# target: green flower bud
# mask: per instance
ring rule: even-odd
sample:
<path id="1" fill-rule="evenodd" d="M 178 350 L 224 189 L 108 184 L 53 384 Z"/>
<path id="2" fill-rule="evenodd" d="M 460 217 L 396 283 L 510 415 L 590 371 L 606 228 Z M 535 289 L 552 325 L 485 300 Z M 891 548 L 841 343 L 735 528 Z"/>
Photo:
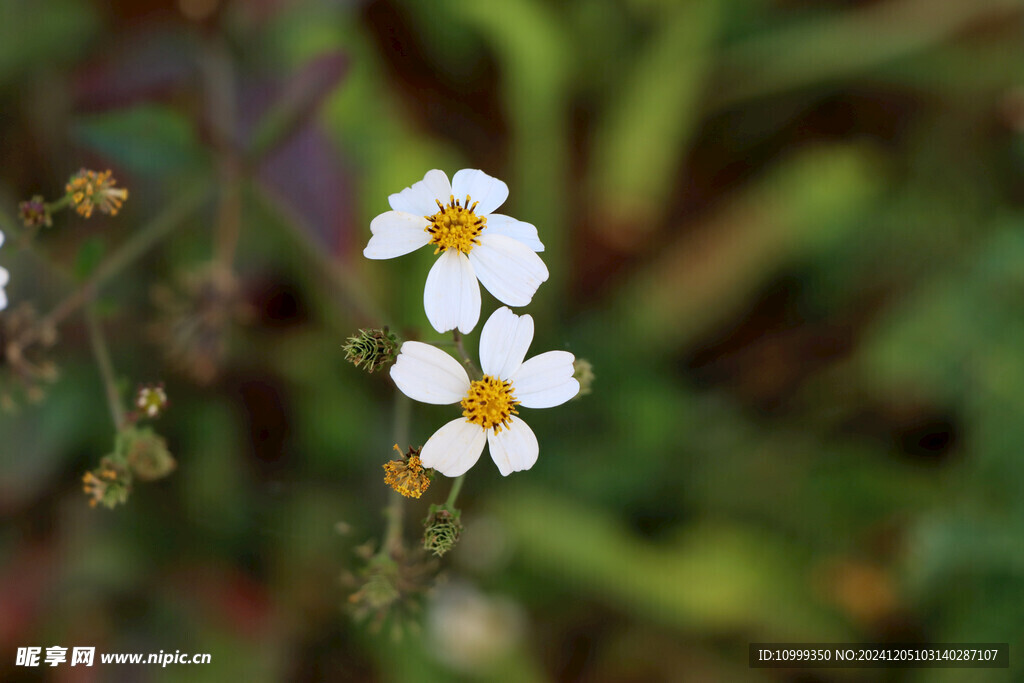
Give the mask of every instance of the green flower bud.
<path id="1" fill-rule="evenodd" d="M 397 337 L 386 328 L 380 329 L 360 329 L 358 334 L 349 338 L 344 346 L 347 361 L 370 373 L 386 367 L 394 363 L 398 347 Z"/>
<path id="2" fill-rule="evenodd" d="M 165 439 L 156 434 L 148 427 L 127 426 L 118 433 L 115 444 L 115 456 L 121 459 L 140 480 L 149 481 L 160 479 L 171 473 L 176 467 L 176 461 L 168 450 Z"/>
<path id="3" fill-rule="evenodd" d="M 592 364 L 586 359 L 578 358 L 573 362 L 574 370 L 573 376 L 579 383 L 580 389 L 575 398 L 579 398 L 583 396 L 591 393 L 593 384 L 595 377 Z"/>
<path id="4" fill-rule="evenodd" d="M 451 550 L 459 540 L 463 526 L 460 521 L 461 511 L 457 509 L 451 509 L 443 505 L 431 505 L 428 516 L 424 521 L 425 530 L 423 538 L 423 548 L 438 557 L 441 557 Z"/>

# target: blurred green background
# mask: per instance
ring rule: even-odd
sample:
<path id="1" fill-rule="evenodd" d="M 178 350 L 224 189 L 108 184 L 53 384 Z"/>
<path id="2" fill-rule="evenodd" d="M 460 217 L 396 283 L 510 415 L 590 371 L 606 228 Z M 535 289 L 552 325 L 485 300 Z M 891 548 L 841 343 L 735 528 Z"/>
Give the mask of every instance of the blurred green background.
<path id="1" fill-rule="evenodd" d="M 161 241 L 101 287 L 98 306 L 125 398 L 138 382 L 165 380 L 173 407 L 156 425 L 179 461 L 172 477 L 136 487 L 127 504 L 113 511 L 88 508 L 80 477 L 111 449 L 113 433 L 83 315 L 68 315 L 44 357 L 60 370 L 41 402 L 28 401 L 10 359 L 0 361 L 0 389 L 20 405 L 0 421 L 0 679 L 85 681 L 1024 681 L 1024 283 L 1024 4 L 1019 0 L 388 0 L 111 0 L 1 0 L 0 22 L 0 228 L 9 233 L 0 260 L 11 272 L 9 319 L 23 303 L 45 313 L 155 220 L 170 221 Z M 482 168 L 510 185 L 507 213 L 538 226 L 551 276 L 527 310 L 538 322 L 532 353 L 563 348 L 594 363 L 594 393 L 554 410 L 528 412 L 542 449 L 534 469 L 503 479 L 485 456 L 471 472 L 459 501 L 468 527 L 423 612 L 421 633 L 398 642 L 354 623 L 344 611 L 353 588 L 339 578 L 361 567 L 354 549 L 383 532 L 382 464 L 392 455 L 393 386 L 345 364 L 340 344 L 358 326 L 385 321 L 408 337 L 434 338 L 421 307 L 429 250 L 382 263 L 362 259 L 370 219 L 428 169 Z M 1011 670 L 754 670 L 746 665 L 751 641 L 1010 642 Z M 82 167 L 112 170 L 131 197 L 117 218 L 62 213 L 28 245 L 17 239 L 17 202 L 38 193 L 57 198 L 69 174 Z M 15 667 L 17 646 L 94 645 L 99 652 L 210 652 L 209 666 Z M 212 295 L 189 284 L 214 261 L 232 264 L 237 288 Z M 410 440 L 422 443 L 451 411 L 416 406 Z M 427 506 L 448 494 L 444 478 L 406 508 L 409 543 Z M 207 313 L 218 321 L 198 335 L 188 325 Z M 168 290 L 192 306 L 167 305 Z M 484 318 L 498 304 L 484 293 Z"/>

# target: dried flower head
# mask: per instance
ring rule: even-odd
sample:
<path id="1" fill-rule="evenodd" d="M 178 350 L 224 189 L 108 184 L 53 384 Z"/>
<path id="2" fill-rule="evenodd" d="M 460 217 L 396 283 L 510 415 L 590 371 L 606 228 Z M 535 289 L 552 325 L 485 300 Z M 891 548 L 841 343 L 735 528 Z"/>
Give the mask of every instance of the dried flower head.
<path id="1" fill-rule="evenodd" d="M 110 170 L 99 172 L 82 169 L 71 177 L 66 185 L 66 192 L 77 212 L 85 218 L 90 218 L 94 210 L 98 208 L 101 212 L 113 216 L 117 214 L 128 196 L 128 191 L 123 188 L 114 188 L 115 183 Z"/>
<path id="2" fill-rule="evenodd" d="M 164 347 L 165 355 L 171 363 L 201 384 L 208 384 L 216 377 L 227 352 L 227 336 L 231 323 L 251 318 L 251 308 L 243 301 L 240 284 L 230 271 L 215 263 L 181 276 L 177 287 L 161 286 L 154 288 L 152 297 L 160 318 L 150 327 L 151 336 Z"/>
<path id="3" fill-rule="evenodd" d="M 379 631 L 386 622 L 390 622 L 393 636 L 399 638 L 407 631 L 417 629 L 424 599 L 433 581 L 437 565 L 420 551 L 409 552 L 399 546 L 388 553 L 374 553 L 371 543 L 355 549 L 357 554 L 366 565 L 352 573 L 347 573 L 342 578 L 342 583 L 356 589 L 348 596 L 349 609 L 357 621 L 369 620 L 371 630 Z"/>
<path id="4" fill-rule="evenodd" d="M 350 337 L 344 346 L 347 361 L 370 373 L 386 367 L 393 363 L 397 354 L 398 343 L 396 336 L 386 328 L 380 329 L 360 329 L 357 335 Z"/>
<path id="5" fill-rule="evenodd" d="M 24 303 L 0 316 L 0 408 L 11 411 L 17 406 L 19 397 L 34 403 L 42 400 L 45 394 L 43 387 L 56 381 L 58 374 L 55 364 L 46 357 L 46 351 L 56 343 L 56 329 L 40 319 L 31 304 Z"/>
<path id="6" fill-rule="evenodd" d="M 31 199 L 20 202 L 18 206 L 19 210 L 19 215 L 25 227 L 31 228 L 48 227 L 52 226 L 52 215 L 43 197 L 39 195 L 35 195 Z"/>
<path id="7" fill-rule="evenodd" d="M 111 457 L 104 457 L 99 467 L 83 475 L 83 490 L 89 497 L 89 506 L 94 507 L 101 505 L 110 509 L 126 502 L 131 489 L 132 478 L 130 471 Z"/>
<path id="8" fill-rule="evenodd" d="M 162 382 L 156 385 L 145 385 L 140 387 L 136 396 L 135 404 L 141 414 L 150 418 L 155 418 L 159 416 L 168 405 L 169 401 Z"/>
<path id="9" fill-rule="evenodd" d="M 143 481 L 153 481 L 169 475 L 176 467 L 176 461 L 168 450 L 166 440 L 148 427 L 129 426 L 122 429 L 116 437 L 114 457 L 127 464 L 133 474 Z"/>
<path id="10" fill-rule="evenodd" d="M 411 498 L 419 498 L 429 487 L 433 470 L 423 468 L 419 456 L 419 449 L 410 447 L 407 453 L 399 460 L 392 460 L 382 466 L 386 470 L 385 483 L 403 496 Z M 397 444 L 393 448 L 401 454 L 402 453 Z"/>
<path id="11" fill-rule="evenodd" d="M 460 538 L 463 527 L 460 520 L 462 511 L 443 505 L 432 505 L 428 515 L 424 520 L 425 531 L 423 538 L 423 548 L 438 557 L 442 557 L 453 548 Z"/>

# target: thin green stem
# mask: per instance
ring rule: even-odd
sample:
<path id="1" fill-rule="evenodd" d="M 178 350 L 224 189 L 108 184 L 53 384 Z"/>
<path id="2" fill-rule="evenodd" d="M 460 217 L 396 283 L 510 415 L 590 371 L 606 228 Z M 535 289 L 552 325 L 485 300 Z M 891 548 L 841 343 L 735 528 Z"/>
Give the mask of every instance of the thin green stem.
<path id="1" fill-rule="evenodd" d="M 482 378 L 482 373 L 469 356 L 464 347 L 462 335 L 458 329 L 453 330 L 453 337 L 452 342 L 462 358 L 464 364 L 474 379 Z M 454 481 L 448 497 L 445 503 L 445 507 L 453 510 L 457 498 L 460 492 L 465 479 L 465 474 L 458 476 Z"/>
<path id="2" fill-rule="evenodd" d="M 363 325 L 371 327 L 381 327 L 386 318 L 374 302 L 366 288 L 357 277 L 354 270 L 344 267 L 332 257 L 328 250 L 312 238 L 310 229 L 303 225 L 303 220 L 285 205 L 281 198 L 271 189 L 254 177 L 254 196 L 271 211 L 279 216 L 280 222 L 299 246 L 341 293 L 342 310 Z"/>
<path id="3" fill-rule="evenodd" d="M 384 540 L 381 549 L 381 553 L 393 556 L 402 550 L 402 536 L 404 499 L 397 491 L 391 490 L 389 500 L 385 513 L 387 524 Z M 395 393 L 393 435 L 395 442 L 401 445 L 407 442 L 411 412 L 411 401 L 397 389 Z"/>
<path id="4" fill-rule="evenodd" d="M 465 350 L 463 343 L 463 337 L 457 328 L 453 332 L 453 343 L 462 359 L 464 364 L 470 372 L 473 379 L 480 379 L 483 375 L 482 371 L 476 366 Z"/>
<path id="5" fill-rule="evenodd" d="M 237 119 L 237 101 L 234 68 L 229 50 L 222 40 L 211 39 L 205 45 L 200 62 L 205 98 L 209 115 L 212 143 L 215 152 L 220 195 L 217 210 L 215 241 L 216 260 L 226 270 L 231 271 L 240 236 L 242 223 L 242 187 L 239 181 L 242 173 L 242 161 L 239 151 L 233 141 L 231 133 Z"/>
<path id="6" fill-rule="evenodd" d="M 109 409 L 114 423 L 115 430 L 120 430 L 126 422 L 125 413 L 121 403 L 109 351 L 96 311 L 95 304 L 90 304 L 85 312 L 92 348 L 104 386 Z"/>
<path id="7" fill-rule="evenodd" d="M 449 495 L 445 502 L 444 506 L 450 509 L 454 509 L 455 503 L 460 492 L 465 479 L 466 474 L 463 474 L 454 479 Z"/>
<path id="8" fill-rule="evenodd" d="M 46 203 L 47 210 L 52 214 L 64 209 L 72 203 L 72 197 L 70 194 L 66 194 L 53 202 Z"/>
<path id="9" fill-rule="evenodd" d="M 17 340 L 18 346 L 23 349 L 38 339 L 43 329 L 54 328 L 82 306 L 93 299 L 105 282 L 123 271 L 154 247 L 175 228 L 202 205 L 209 193 L 209 182 L 205 179 L 181 195 L 180 199 L 170 205 L 160 214 L 146 224 L 106 260 L 99 265 L 87 281 L 56 305 L 37 325 L 30 329 Z"/>

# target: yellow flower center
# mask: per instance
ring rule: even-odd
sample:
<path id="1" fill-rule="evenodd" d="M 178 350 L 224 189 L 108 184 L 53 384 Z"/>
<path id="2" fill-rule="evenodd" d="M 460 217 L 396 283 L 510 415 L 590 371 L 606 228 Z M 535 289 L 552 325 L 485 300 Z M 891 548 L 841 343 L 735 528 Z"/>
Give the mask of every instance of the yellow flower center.
<path id="1" fill-rule="evenodd" d="M 463 415 L 468 421 L 479 425 L 486 430 L 493 427 L 495 432 L 499 434 L 503 427 L 507 428 L 511 423 L 511 415 L 518 414 L 515 407 L 519 404 L 514 395 L 511 382 L 485 375 L 482 379 L 472 382 L 466 397 L 460 403 L 464 409 Z"/>
<path id="2" fill-rule="evenodd" d="M 436 245 L 435 254 L 452 248 L 469 255 L 474 245 L 480 245 L 478 238 L 486 224 L 486 217 L 476 215 L 474 211 L 479 202 L 470 203 L 472 199 L 467 194 L 464 204 L 451 195 L 449 204 L 445 205 L 436 200 L 439 210 L 436 214 L 424 217 L 431 223 L 424 229 L 431 235 L 430 244 Z"/>

